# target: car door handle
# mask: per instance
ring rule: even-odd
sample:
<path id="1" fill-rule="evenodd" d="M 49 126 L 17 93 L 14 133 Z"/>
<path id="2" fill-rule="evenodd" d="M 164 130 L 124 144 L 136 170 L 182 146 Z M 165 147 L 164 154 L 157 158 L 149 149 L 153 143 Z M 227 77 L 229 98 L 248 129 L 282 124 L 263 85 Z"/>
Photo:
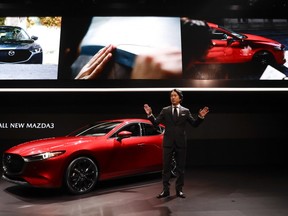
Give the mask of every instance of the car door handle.
<path id="1" fill-rule="evenodd" d="M 141 147 L 145 146 L 145 143 L 140 143 L 137 145 Z"/>

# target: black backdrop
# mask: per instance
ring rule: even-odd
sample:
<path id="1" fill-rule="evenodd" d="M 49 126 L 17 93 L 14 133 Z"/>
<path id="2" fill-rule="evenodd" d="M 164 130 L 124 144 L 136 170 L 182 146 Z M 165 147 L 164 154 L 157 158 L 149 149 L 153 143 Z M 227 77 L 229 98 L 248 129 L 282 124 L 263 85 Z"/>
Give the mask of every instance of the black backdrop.
<path id="1" fill-rule="evenodd" d="M 286 108 L 286 103 L 288 92 L 284 91 L 184 91 L 183 106 L 189 107 L 192 113 L 196 114 L 200 108 L 206 105 L 210 107 L 210 112 L 203 124 L 196 128 L 187 125 L 188 137 L 188 166 L 207 165 L 287 165 L 287 158 L 285 149 L 287 142 L 287 124 L 288 116 Z M 162 107 L 169 104 L 169 90 L 165 91 L 109 92 L 95 92 L 91 91 L 81 92 L 20 92 L 4 92 L 0 93 L 1 104 L 0 113 L 2 127 L 4 127 L 3 122 L 18 123 L 25 122 L 44 123 L 44 128 L 0 128 L 0 140 L 1 152 L 6 149 L 23 141 L 47 137 L 64 135 L 84 124 L 102 119 L 107 119 L 127 117 L 146 118 L 142 104 L 147 103 L 152 107 L 155 114 L 159 113 Z M 45 125 L 54 123 L 54 128 L 45 128 Z"/>

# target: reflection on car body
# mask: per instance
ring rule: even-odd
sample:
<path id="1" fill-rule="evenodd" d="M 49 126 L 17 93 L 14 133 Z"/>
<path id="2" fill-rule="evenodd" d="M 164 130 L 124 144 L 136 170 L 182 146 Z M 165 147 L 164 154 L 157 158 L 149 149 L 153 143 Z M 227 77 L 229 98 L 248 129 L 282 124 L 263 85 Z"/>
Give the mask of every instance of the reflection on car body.
<path id="1" fill-rule="evenodd" d="M 20 27 L 16 26 L 0 26 L 0 63 L 15 63 L 38 64 L 42 64 L 43 59 L 43 55 L 41 46 L 34 42 L 39 38 L 35 36 L 30 37 L 24 29 Z"/>
<path id="2" fill-rule="evenodd" d="M 7 181 L 18 184 L 36 187 L 55 188 L 65 187 L 70 192 L 74 194 L 81 194 L 86 193 L 92 190 L 98 181 L 128 176 L 153 172 L 160 172 L 162 168 L 162 142 L 164 130 L 164 125 L 154 127 L 148 119 L 116 119 L 112 120 L 100 121 L 82 128 L 66 136 L 42 139 L 24 143 L 13 147 L 5 151 L 3 155 L 3 173 L 2 178 Z"/>

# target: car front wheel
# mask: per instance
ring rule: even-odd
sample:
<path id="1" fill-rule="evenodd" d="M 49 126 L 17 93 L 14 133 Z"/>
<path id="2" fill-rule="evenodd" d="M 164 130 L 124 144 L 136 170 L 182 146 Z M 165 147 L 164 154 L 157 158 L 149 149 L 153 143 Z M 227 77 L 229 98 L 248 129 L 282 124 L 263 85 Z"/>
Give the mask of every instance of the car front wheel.
<path id="1" fill-rule="evenodd" d="M 96 184 L 97 183 L 98 175 L 98 168 L 94 161 L 88 157 L 78 157 L 71 161 L 67 168 L 65 178 L 65 184 L 69 192 L 73 194 L 83 194 L 88 192 L 92 190 Z"/>
<path id="2" fill-rule="evenodd" d="M 275 59 L 273 55 L 269 52 L 265 51 L 261 51 L 257 53 L 256 53 L 253 58 L 253 61 L 256 65 L 261 66 L 265 66 L 269 65 L 273 66 L 275 63 Z"/>

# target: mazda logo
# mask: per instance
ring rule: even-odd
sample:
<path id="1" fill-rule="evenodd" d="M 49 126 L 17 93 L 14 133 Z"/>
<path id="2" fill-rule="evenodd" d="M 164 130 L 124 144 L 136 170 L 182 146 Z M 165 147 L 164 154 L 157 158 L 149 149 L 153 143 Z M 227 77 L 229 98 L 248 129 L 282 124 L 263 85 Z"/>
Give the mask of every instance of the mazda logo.
<path id="1" fill-rule="evenodd" d="M 9 50 L 8 53 L 9 56 L 14 56 L 15 55 L 15 51 L 13 50 Z"/>
<path id="2" fill-rule="evenodd" d="M 12 156 L 11 155 L 7 155 L 6 157 L 6 161 L 7 163 L 11 163 L 12 162 L 11 158 L 12 160 Z"/>

